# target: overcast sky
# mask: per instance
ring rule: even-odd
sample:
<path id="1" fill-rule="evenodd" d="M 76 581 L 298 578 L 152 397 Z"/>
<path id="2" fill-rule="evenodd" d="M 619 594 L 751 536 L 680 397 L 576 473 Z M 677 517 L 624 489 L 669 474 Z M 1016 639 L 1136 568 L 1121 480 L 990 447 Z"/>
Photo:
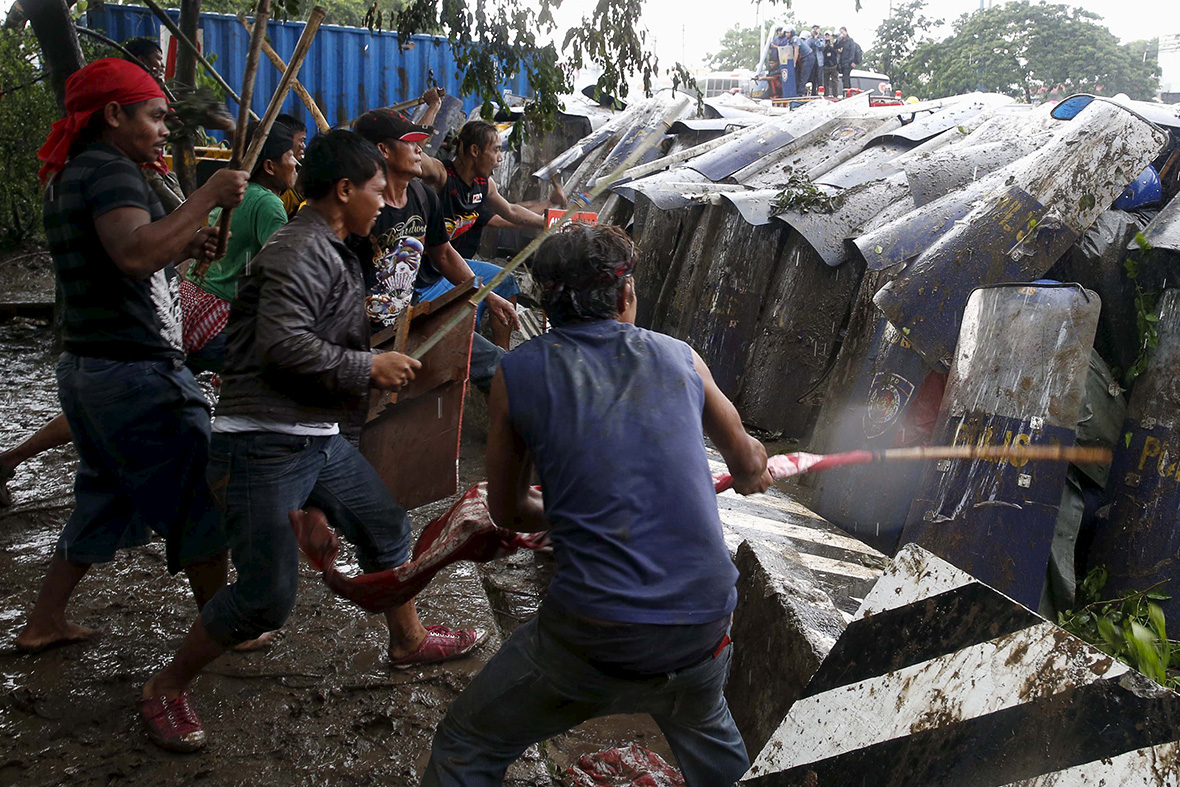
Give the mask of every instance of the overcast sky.
<path id="1" fill-rule="evenodd" d="M 656 35 L 656 51 L 663 64 L 668 65 L 684 57 L 694 66 L 708 53 L 716 51 L 722 34 L 736 23 L 752 27 L 756 20 L 791 14 L 807 23 L 833 27 L 847 26 L 852 36 L 866 49 L 873 43 L 875 29 L 890 12 L 889 0 L 862 0 L 862 11 L 856 12 L 854 0 L 793 0 L 793 9 L 785 14 L 767 2 L 761 3 L 761 14 L 755 3 L 748 0 L 645 0 L 645 18 L 648 29 Z M 1161 33 L 1180 33 L 1180 0 L 1062 0 L 1068 5 L 1081 7 L 1102 16 L 1101 23 L 1122 41 L 1149 38 Z M 945 19 L 947 25 L 942 35 L 950 34 L 950 21 L 979 9 L 979 0 L 928 0 L 926 13 L 931 17 Z M 570 6 L 583 5 L 575 0 L 566 0 Z"/>
<path id="2" fill-rule="evenodd" d="M 724 31 L 735 24 L 752 27 L 759 18 L 764 21 L 785 14 L 779 7 L 763 1 L 759 7 L 751 0 L 645 0 L 644 19 L 662 67 L 667 68 L 678 60 L 692 67 L 701 66 L 706 55 L 717 50 Z M 1103 23 L 1122 41 L 1151 37 L 1160 33 L 1180 33 L 1180 0 L 1063 0 L 1101 15 Z M 855 12 L 855 0 L 793 0 L 793 15 L 809 24 L 835 27 L 846 26 L 853 37 L 867 50 L 872 44 L 875 30 L 890 11 L 890 0 L 862 0 L 864 6 L 860 12 Z M 979 9 L 979 0 L 929 0 L 927 12 L 932 17 L 945 19 L 947 23 L 944 34 L 949 33 L 949 23 L 960 15 Z M 557 15 L 563 29 L 589 10 L 592 4 L 583 0 L 566 0 Z M 0 0 L 0 11 L 6 13 L 13 0 Z"/>

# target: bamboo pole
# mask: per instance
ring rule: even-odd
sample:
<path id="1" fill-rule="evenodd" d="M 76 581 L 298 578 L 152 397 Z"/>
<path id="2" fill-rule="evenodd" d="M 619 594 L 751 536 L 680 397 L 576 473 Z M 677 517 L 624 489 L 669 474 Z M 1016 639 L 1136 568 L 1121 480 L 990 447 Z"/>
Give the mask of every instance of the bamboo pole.
<path id="1" fill-rule="evenodd" d="M 319 6 L 315 6 L 309 16 L 288 64 L 261 120 L 257 137 L 252 140 L 242 166 L 251 171 L 257 163 L 265 140 L 288 94 L 291 90 L 316 34 L 326 15 L 326 8 Z"/>
<path id="2" fill-rule="evenodd" d="M 1030 461 L 1051 461 L 1084 464 L 1102 464 L 1112 462 L 1113 456 L 1111 449 L 1093 447 L 1050 445 L 1010 446 L 994 445 L 960 445 L 956 446 L 923 446 L 907 448 L 887 449 L 875 453 L 874 461 L 924 461 L 937 459 L 1003 461 L 1021 462 Z"/>
<path id="3" fill-rule="evenodd" d="M 312 115 L 318 131 L 322 133 L 329 131 L 331 127 L 318 106 L 303 84 L 297 78 L 293 83 L 293 89 L 303 102 L 306 107 Z M 287 65 L 269 43 L 264 40 L 262 47 L 263 52 L 277 69 L 282 73 L 286 71 Z M 252 34 L 252 27 L 243 14 L 238 13 L 237 17 L 248 33 Z"/>
<path id="4" fill-rule="evenodd" d="M 261 46 L 265 37 L 270 10 L 270 0 L 257 0 L 254 17 L 255 27 L 250 39 L 243 78 L 242 92 L 236 129 L 233 138 L 229 169 L 244 169 L 248 174 L 252 168 L 245 166 L 244 158 L 246 153 L 250 108 L 252 101 Z M 230 219 L 233 212 L 231 208 L 224 208 L 221 213 L 218 228 L 218 245 L 213 259 L 218 260 L 224 256 L 228 243 Z M 255 133 L 256 139 L 264 139 L 267 132 L 260 128 Z"/>
<path id="5" fill-rule="evenodd" d="M 246 152 L 238 168 L 251 172 L 258 162 L 264 143 L 306 57 L 316 33 L 326 15 L 326 9 L 317 5 L 311 12 L 290 60 L 268 105 Z M 222 211 L 219 223 L 219 237 L 218 250 L 214 260 L 224 256 L 232 213 L 232 208 Z M 247 78 L 253 78 L 249 70 L 251 63 L 256 67 L 258 53 L 262 47 L 254 48 L 254 41 L 265 37 L 265 21 L 260 25 L 256 14 L 254 32 L 251 41 L 253 60 L 247 59 Z M 237 151 L 237 139 L 235 135 L 235 156 Z M 260 5 L 269 0 L 259 0 Z"/>
<path id="6" fill-rule="evenodd" d="M 201 54 L 197 46 L 186 36 L 182 32 L 163 9 L 153 0 L 143 0 L 144 3 L 177 40 L 195 53 L 197 59 L 210 74 L 223 90 L 239 104 L 243 103 L 241 98 L 225 80 Z M 257 120 L 258 116 L 251 111 L 250 119 Z"/>

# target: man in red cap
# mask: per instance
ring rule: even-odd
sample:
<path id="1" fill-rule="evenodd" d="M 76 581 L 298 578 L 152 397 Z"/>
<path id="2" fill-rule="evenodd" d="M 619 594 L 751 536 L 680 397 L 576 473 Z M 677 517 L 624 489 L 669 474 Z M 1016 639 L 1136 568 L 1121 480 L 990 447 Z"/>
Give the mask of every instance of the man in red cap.
<path id="1" fill-rule="evenodd" d="M 248 178 L 245 172 L 221 171 L 168 217 L 142 175 L 141 166 L 157 161 L 169 134 L 164 122 L 168 106 L 157 81 L 140 66 L 118 59 L 100 59 L 72 75 L 66 82 L 66 118 L 55 123 L 41 152 L 46 235 L 62 292 L 64 350 L 57 368 L 59 395 L 80 458 L 75 481 L 76 508 L 64 528 L 36 603 L 15 644 L 27 652 L 87 638 L 94 632 L 66 620 L 65 611 L 71 593 L 92 564 L 110 561 L 118 548 L 145 543 L 149 527 L 166 537 L 169 572 L 186 571 L 199 606 L 225 584 L 226 572 L 225 539 L 204 477 L 210 437 L 209 408 L 191 373 L 184 368 L 175 262 L 207 254 L 215 245 L 214 231 L 203 226 L 210 209 L 240 204 Z"/>

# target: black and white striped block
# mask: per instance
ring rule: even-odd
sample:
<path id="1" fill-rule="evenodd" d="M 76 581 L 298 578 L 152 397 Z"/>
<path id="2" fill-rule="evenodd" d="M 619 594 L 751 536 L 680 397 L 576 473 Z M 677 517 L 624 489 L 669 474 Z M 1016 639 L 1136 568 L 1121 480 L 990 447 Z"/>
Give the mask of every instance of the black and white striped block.
<path id="1" fill-rule="evenodd" d="M 743 787 L 878 785 L 985 787 L 1011 785 L 1081 787 L 1128 785 L 1178 785 L 1180 776 L 1180 695 L 1165 689 L 913 543 L 904 547 L 865 599 L 863 605 L 743 779 Z"/>

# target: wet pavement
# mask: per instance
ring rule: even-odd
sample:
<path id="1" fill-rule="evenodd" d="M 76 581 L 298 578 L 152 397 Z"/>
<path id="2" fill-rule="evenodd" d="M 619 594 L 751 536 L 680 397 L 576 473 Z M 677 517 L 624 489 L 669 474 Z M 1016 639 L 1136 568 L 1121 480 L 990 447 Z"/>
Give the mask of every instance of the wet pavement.
<path id="1" fill-rule="evenodd" d="M 70 619 L 101 632 L 92 641 L 31 656 L 18 653 L 12 645 L 38 590 L 60 528 L 72 509 L 71 480 L 77 457 L 68 445 L 23 464 L 10 484 L 17 505 L 0 511 L 0 766 L 0 784 L 39 785 L 183 784 L 416 785 L 436 726 L 450 703 L 501 642 L 498 622 L 509 632 L 536 610 L 548 568 L 529 553 L 483 567 L 463 563 L 443 573 L 419 598 L 418 608 L 425 623 L 490 627 L 494 633 L 474 656 L 446 665 L 402 672 L 388 670 L 384 622 L 333 596 L 308 566 L 303 566 L 297 605 L 277 644 L 262 653 L 226 655 L 196 681 L 193 700 L 212 738 L 206 750 L 194 755 L 173 755 L 156 750 L 141 729 L 134 702 L 144 681 L 172 655 L 196 613 L 185 579 L 166 574 L 162 542 L 123 552 L 112 564 L 96 566 L 81 583 L 70 606 Z M 57 413 L 51 333 L 48 323 L 18 318 L 0 324 L 0 366 L 6 393 L 0 404 L 0 444 L 8 447 Z M 555 785 L 558 773 L 584 753 L 632 742 L 670 756 L 659 731 L 646 716 L 595 721 L 530 751 L 509 773 L 508 785 Z M 471 415 L 465 425 L 460 468 L 463 487 L 481 479 L 485 431 L 480 422 L 482 402 L 471 398 Z M 419 528 L 450 504 L 445 501 L 411 512 Z"/>

